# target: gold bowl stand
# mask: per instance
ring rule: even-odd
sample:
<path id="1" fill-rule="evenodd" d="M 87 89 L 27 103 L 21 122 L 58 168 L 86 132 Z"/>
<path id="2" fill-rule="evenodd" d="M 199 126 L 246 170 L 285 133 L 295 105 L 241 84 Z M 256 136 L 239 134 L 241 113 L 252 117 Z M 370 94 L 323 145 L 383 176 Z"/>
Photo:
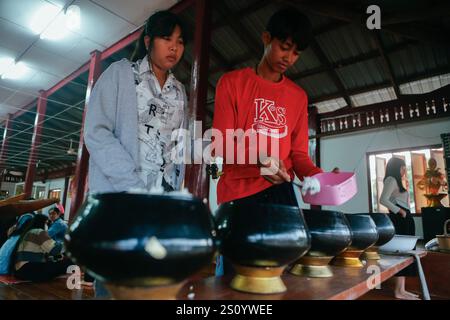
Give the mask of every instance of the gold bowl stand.
<path id="1" fill-rule="evenodd" d="M 291 268 L 290 273 L 298 276 L 302 276 L 318 278 L 325 278 L 333 276 L 333 272 L 329 266 L 329 262 L 333 259 L 333 256 L 320 256 L 306 255 L 297 260 L 296 264 Z"/>
<path id="2" fill-rule="evenodd" d="M 111 294 L 112 298 L 116 300 L 175 300 L 178 293 L 186 281 L 179 282 L 175 283 L 165 278 L 159 279 L 152 279 L 149 283 L 145 283 L 146 281 L 140 285 L 125 285 L 118 283 L 105 283 L 105 286 Z"/>
<path id="3" fill-rule="evenodd" d="M 369 260 L 380 260 L 381 258 L 378 252 L 379 247 L 377 246 L 373 246 L 365 250 L 362 256 L 364 259 Z"/>
<path id="4" fill-rule="evenodd" d="M 360 268 L 364 266 L 359 258 L 363 252 L 363 250 L 357 250 L 350 248 L 340 254 L 333 259 L 332 264 L 336 266 L 340 266 L 349 267 Z"/>
<path id="5" fill-rule="evenodd" d="M 268 294 L 281 293 L 287 290 L 281 278 L 283 272 L 285 267 L 251 267 L 238 265 L 234 265 L 234 268 L 237 274 L 235 276 L 232 280 L 230 286 L 235 290 L 244 292 L 262 294 Z"/>

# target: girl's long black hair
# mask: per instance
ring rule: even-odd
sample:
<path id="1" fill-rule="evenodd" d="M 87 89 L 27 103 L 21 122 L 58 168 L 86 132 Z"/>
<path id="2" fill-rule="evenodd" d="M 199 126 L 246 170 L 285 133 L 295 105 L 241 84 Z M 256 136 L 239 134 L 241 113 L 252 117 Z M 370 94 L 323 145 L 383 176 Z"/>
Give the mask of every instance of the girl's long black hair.
<path id="1" fill-rule="evenodd" d="M 143 58 L 151 49 L 155 37 L 161 37 L 170 36 L 173 32 L 176 26 L 179 26 L 181 30 L 181 35 L 183 39 L 185 46 L 187 42 L 187 33 L 186 28 L 182 19 L 175 14 L 169 11 L 158 11 L 149 17 L 145 25 L 140 37 L 137 42 L 135 49 L 130 59 L 130 60 L 134 62 Z M 144 37 L 149 36 L 151 40 L 150 46 L 148 52 L 145 46 Z"/>
<path id="2" fill-rule="evenodd" d="M 386 172 L 383 181 L 385 181 L 387 177 L 393 177 L 397 182 L 399 189 L 399 191 L 403 193 L 403 192 L 407 191 L 404 187 L 402 183 L 401 171 L 401 167 L 406 165 L 404 160 L 396 157 L 392 157 L 388 162 L 386 168 Z"/>

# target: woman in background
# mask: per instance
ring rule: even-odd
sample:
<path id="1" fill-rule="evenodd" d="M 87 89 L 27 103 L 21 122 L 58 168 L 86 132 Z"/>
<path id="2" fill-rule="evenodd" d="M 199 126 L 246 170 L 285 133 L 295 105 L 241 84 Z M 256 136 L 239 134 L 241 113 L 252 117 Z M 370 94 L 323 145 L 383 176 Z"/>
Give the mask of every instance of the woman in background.
<path id="1" fill-rule="evenodd" d="M 384 178 L 383 189 L 380 199 L 381 204 L 388 208 L 389 212 L 389 216 L 395 227 L 396 234 L 403 235 L 415 235 L 415 226 L 413 218 L 410 211 L 409 200 L 409 191 L 403 186 L 402 179 L 406 174 L 406 166 L 405 161 L 399 158 L 393 157 L 388 162 L 386 168 L 386 173 Z M 397 273 L 395 280 L 395 286 L 394 293 L 396 298 L 408 300 L 419 300 L 418 295 L 406 291 L 405 286 L 405 276 L 417 276 L 417 271 L 414 264 Z"/>

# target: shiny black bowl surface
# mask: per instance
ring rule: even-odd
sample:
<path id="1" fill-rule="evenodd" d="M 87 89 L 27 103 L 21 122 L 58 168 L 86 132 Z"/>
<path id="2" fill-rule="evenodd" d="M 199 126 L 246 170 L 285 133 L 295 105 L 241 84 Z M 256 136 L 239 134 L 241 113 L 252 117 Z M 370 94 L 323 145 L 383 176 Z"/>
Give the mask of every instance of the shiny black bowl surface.
<path id="1" fill-rule="evenodd" d="M 301 211 L 298 207 L 282 205 L 260 204 L 253 205 L 231 202 L 223 204 L 219 207 L 216 215 L 217 235 L 221 252 L 235 264 L 252 267 L 280 267 L 292 262 L 301 257 L 310 247 L 310 236 Z"/>
<path id="2" fill-rule="evenodd" d="M 395 228 L 391 220 L 386 213 L 358 213 L 358 215 L 368 215 L 372 218 L 375 223 L 379 238 L 375 244 L 378 247 L 383 245 L 390 241 L 394 237 L 395 233 Z"/>
<path id="3" fill-rule="evenodd" d="M 358 250 L 364 250 L 370 247 L 376 243 L 378 239 L 378 233 L 374 222 L 371 217 L 367 215 L 351 214 L 344 214 L 349 224 L 352 234 L 352 241 L 351 245 L 349 249 Z"/>
<path id="4" fill-rule="evenodd" d="M 78 264 L 85 267 L 93 276 L 103 281 L 141 286 L 174 283 L 183 280 L 211 262 L 215 248 L 213 236 L 214 230 L 213 221 L 208 208 L 198 199 L 188 196 L 153 195 L 120 193 L 110 193 L 90 196 L 80 209 L 66 236 L 66 245 L 69 255 Z"/>
<path id="5" fill-rule="evenodd" d="M 333 256 L 337 255 L 351 245 L 352 235 L 347 220 L 342 212 L 322 210 L 308 210 L 302 209 L 311 237 L 311 247 L 308 254 L 312 255 L 327 256 Z"/>

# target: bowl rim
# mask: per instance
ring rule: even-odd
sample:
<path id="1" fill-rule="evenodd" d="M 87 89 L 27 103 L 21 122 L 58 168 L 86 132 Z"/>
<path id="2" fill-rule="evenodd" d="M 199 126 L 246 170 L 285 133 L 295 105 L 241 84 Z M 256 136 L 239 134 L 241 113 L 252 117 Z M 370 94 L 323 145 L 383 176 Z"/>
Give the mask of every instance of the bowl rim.
<path id="1" fill-rule="evenodd" d="M 164 199 L 183 200 L 193 202 L 203 202 L 201 199 L 192 195 L 180 195 L 182 194 L 171 195 L 170 193 L 158 194 L 133 193 L 125 192 L 107 192 L 105 193 L 94 193 L 89 195 L 88 198 L 96 199 L 100 200 L 101 198 L 120 197 L 127 197 L 139 199 L 140 198 L 159 198 Z"/>

